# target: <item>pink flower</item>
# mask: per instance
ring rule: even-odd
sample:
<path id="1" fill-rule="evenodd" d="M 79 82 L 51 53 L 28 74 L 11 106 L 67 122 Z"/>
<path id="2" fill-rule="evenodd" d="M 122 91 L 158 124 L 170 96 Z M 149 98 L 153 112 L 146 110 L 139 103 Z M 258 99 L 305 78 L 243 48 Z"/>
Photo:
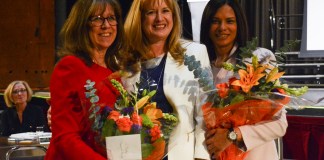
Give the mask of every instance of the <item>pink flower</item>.
<path id="1" fill-rule="evenodd" d="M 111 120 L 117 121 L 119 119 L 120 113 L 117 111 L 111 111 L 108 116 L 107 119 L 113 119 Z"/>
<path id="2" fill-rule="evenodd" d="M 118 129 L 123 132 L 130 132 L 131 128 L 131 127 L 133 124 L 133 123 L 128 117 L 124 117 L 119 119 L 116 121 L 116 122 Z"/>
<path id="3" fill-rule="evenodd" d="M 154 126 L 154 127 L 150 129 L 150 136 L 152 137 L 151 140 L 153 142 L 159 138 L 161 137 L 161 131 L 157 125 Z"/>

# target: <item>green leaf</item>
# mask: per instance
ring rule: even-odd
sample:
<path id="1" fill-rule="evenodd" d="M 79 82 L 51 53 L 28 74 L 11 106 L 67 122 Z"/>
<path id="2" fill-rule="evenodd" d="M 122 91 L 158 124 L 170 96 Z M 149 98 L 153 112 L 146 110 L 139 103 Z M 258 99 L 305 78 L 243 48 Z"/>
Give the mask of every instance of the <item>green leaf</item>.
<path id="1" fill-rule="evenodd" d="M 231 105 L 237 103 L 244 101 L 244 95 L 241 94 L 237 94 L 231 101 L 230 105 L 231 103 Z"/>
<path id="2" fill-rule="evenodd" d="M 147 91 L 147 89 L 144 89 L 142 93 L 143 98 L 145 95 L 146 97 Z"/>
<path id="3" fill-rule="evenodd" d="M 116 130 L 115 136 L 124 135 L 125 135 L 124 132 L 123 132 L 116 128 L 115 130 Z"/>
<path id="4" fill-rule="evenodd" d="M 94 113 L 90 113 L 89 118 L 92 119 L 94 118 L 96 114 Z"/>
<path id="5" fill-rule="evenodd" d="M 99 97 L 98 96 L 94 96 L 90 98 L 90 102 L 93 103 L 95 103 L 99 101 Z"/>
<path id="6" fill-rule="evenodd" d="M 102 129 L 102 137 L 107 137 L 116 135 L 115 134 L 116 129 L 115 125 L 115 121 L 110 119 L 111 120 L 106 120 Z"/>
<path id="7" fill-rule="evenodd" d="M 156 94 L 156 90 L 152 90 L 154 91 L 149 92 L 147 95 L 151 97 L 155 95 Z"/>
<path id="8" fill-rule="evenodd" d="M 140 115 L 142 118 L 142 124 L 145 128 L 146 127 L 152 128 L 154 125 L 150 119 L 146 114 L 142 114 Z"/>
<path id="9" fill-rule="evenodd" d="M 150 144 L 146 143 L 142 143 L 144 144 L 141 144 L 142 154 L 142 158 L 144 159 L 150 155 L 154 149 L 154 146 Z"/>

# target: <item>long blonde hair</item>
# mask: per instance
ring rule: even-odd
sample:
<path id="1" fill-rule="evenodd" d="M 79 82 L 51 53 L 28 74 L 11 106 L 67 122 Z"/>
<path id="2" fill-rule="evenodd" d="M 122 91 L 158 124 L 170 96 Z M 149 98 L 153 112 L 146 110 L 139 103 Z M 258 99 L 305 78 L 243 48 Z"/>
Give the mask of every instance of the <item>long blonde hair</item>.
<path id="1" fill-rule="evenodd" d="M 16 84 L 23 84 L 25 87 L 27 91 L 27 102 L 29 102 L 31 100 L 33 93 L 32 89 L 30 87 L 26 81 L 18 80 L 16 81 L 14 81 L 9 84 L 6 89 L 4 93 L 4 99 L 7 106 L 8 107 L 13 107 L 15 104 L 13 100 L 12 95 L 13 89 Z"/>
<path id="2" fill-rule="evenodd" d="M 182 33 L 182 28 L 180 16 L 180 10 L 178 5 L 175 0 L 134 0 L 126 18 L 124 26 L 126 38 L 127 50 L 129 55 L 127 64 L 129 65 L 140 60 L 145 60 L 149 59 L 148 54 L 150 52 L 148 40 L 148 37 L 146 37 L 142 30 L 142 20 L 144 5 L 144 3 L 159 3 L 164 1 L 170 9 L 172 13 L 173 17 L 173 27 L 167 39 L 165 48 L 179 64 L 183 64 L 183 57 L 185 50 L 181 45 L 180 40 Z M 136 68 L 134 69 L 138 71 L 140 69 Z"/>

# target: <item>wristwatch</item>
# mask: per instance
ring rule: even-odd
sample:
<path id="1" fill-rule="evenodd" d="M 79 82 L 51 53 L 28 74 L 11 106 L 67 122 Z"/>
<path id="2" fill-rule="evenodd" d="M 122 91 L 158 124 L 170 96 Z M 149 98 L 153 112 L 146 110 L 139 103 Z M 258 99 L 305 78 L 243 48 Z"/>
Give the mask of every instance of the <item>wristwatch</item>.
<path id="1" fill-rule="evenodd" d="M 233 142 L 234 142 L 237 140 L 237 136 L 238 137 L 236 132 L 235 132 L 233 128 L 229 128 L 229 132 L 228 133 L 227 138 Z"/>

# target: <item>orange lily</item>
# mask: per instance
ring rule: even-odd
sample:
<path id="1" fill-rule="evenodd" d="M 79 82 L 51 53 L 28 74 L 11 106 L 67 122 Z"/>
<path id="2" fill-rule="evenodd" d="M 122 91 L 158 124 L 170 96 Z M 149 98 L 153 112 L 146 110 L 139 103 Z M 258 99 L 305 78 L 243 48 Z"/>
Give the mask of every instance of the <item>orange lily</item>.
<path id="1" fill-rule="evenodd" d="M 263 73 L 267 67 L 262 65 L 260 65 L 254 68 L 252 65 L 248 64 L 247 65 L 247 69 L 245 70 L 241 69 L 238 71 L 240 78 L 239 80 L 236 80 L 230 84 L 236 86 L 241 86 L 242 90 L 246 93 L 248 93 L 252 87 L 257 85 L 259 84 L 258 80 L 262 78 L 262 77 L 266 75 Z"/>
<path id="2" fill-rule="evenodd" d="M 137 110 L 143 107 L 148 101 L 150 97 L 151 96 L 146 96 L 142 97 L 139 101 L 137 101 L 135 105 L 135 109 Z"/>
<path id="3" fill-rule="evenodd" d="M 156 124 L 160 126 L 160 122 L 156 119 L 162 118 L 163 117 L 163 113 L 162 110 L 156 108 L 156 102 L 152 102 L 154 103 L 151 103 L 145 106 L 144 110 L 144 114 L 146 114 L 154 124 Z"/>
<path id="4" fill-rule="evenodd" d="M 277 67 L 275 68 L 273 68 L 268 75 L 266 79 L 266 83 L 271 82 L 269 81 L 274 81 L 282 76 L 285 72 L 278 72 L 279 70 Z"/>

